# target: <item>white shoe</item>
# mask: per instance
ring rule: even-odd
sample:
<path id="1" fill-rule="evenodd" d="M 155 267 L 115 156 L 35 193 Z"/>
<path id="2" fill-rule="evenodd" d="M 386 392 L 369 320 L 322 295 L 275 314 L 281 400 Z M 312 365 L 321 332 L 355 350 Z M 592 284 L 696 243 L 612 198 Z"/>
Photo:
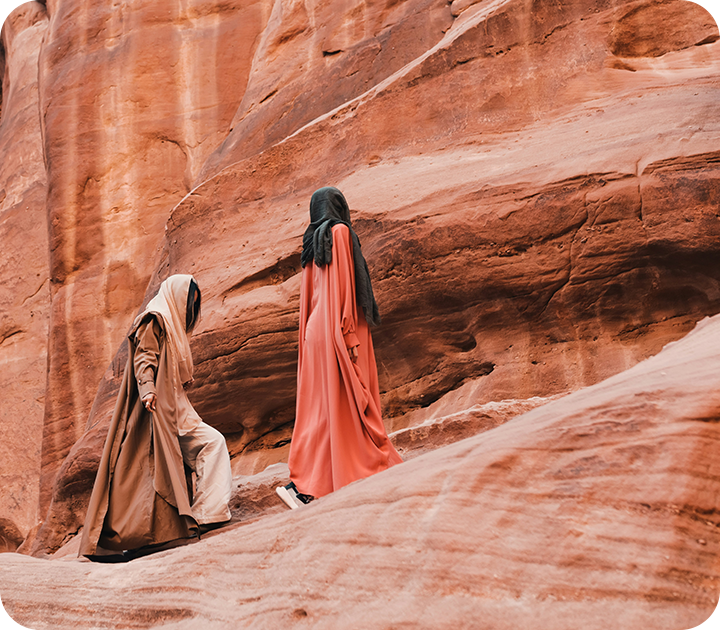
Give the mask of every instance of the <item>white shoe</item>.
<path id="1" fill-rule="evenodd" d="M 278 486 L 275 491 L 285 504 L 291 509 L 296 509 L 300 507 L 300 506 L 294 497 L 295 492 L 291 490 L 284 486 Z"/>
<path id="2" fill-rule="evenodd" d="M 292 509 L 297 509 L 297 508 L 307 504 L 314 500 L 314 496 L 299 493 L 293 481 L 291 481 L 288 485 L 276 487 L 276 492 L 285 503 Z"/>

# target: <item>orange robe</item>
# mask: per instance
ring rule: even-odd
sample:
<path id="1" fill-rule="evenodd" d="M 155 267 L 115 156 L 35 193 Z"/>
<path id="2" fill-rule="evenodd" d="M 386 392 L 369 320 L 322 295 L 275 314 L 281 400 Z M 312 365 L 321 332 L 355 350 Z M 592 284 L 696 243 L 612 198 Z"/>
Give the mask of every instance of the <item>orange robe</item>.
<path id="1" fill-rule="evenodd" d="M 332 261 L 321 268 L 310 262 L 303 268 L 300 303 L 300 324 L 296 416 L 289 458 L 290 477 L 300 493 L 321 497 L 353 481 L 367 477 L 403 461 L 389 440 L 381 416 L 377 370 L 370 331 L 363 312 L 356 304 L 352 244 L 347 226 L 337 223 L 333 228 Z M 347 348 L 358 347 L 357 362 L 351 360 Z"/>

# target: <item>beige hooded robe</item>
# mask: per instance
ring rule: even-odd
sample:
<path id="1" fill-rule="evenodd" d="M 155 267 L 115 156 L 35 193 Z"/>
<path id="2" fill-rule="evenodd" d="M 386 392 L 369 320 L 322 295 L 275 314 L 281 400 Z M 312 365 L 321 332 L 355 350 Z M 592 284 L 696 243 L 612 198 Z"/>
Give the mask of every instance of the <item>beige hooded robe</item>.
<path id="1" fill-rule="evenodd" d="M 87 513 L 81 542 L 80 555 L 94 556 L 100 547 L 110 550 L 121 551 L 193 536 L 197 531 L 197 524 L 193 517 L 182 455 L 177 436 L 193 429 L 201 421 L 187 399 L 181 383 L 192 379 L 192 358 L 185 328 L 186 302 L 192 275 L 173 275 L 163 282 L 158 293 L 136 319 L 129 333 L 129 357 L 105 444 Z M 134 359 L 138 345 L 138 337 L 146 326 L 156 327 L 155 332 L 159 332 L 158 365 L 154 380 L 157 399 L 156 410 L 153 414 L 144 407 L 135 372 Z M 146 389 L 150 384 L 144 383 L 139 386 Z"/>

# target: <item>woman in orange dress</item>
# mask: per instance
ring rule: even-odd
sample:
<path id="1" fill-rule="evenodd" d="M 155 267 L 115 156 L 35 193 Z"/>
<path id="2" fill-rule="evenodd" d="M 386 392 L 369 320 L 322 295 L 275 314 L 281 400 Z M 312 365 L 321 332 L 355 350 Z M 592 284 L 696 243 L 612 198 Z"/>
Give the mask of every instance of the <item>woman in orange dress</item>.
<path id="1" fill-rule="evenodd" d="M 301 262 L 303 269 L 301 286 L 296 416 L 289 458 L 290 485 L 277 488 L 278 494 L 289 507 L 293 508 L 334 491 L 356 480 L 365 478 L 403 461 L 389 440 L 381 416 L 377 370 L 369 325 L 379 324 L 379 316 L 366 263 L 358 239 L 351 226 L 348 204 L 339 189 L 325 186 L 314 193 L 310 205 L 311 222 L 304 235 Z"/>

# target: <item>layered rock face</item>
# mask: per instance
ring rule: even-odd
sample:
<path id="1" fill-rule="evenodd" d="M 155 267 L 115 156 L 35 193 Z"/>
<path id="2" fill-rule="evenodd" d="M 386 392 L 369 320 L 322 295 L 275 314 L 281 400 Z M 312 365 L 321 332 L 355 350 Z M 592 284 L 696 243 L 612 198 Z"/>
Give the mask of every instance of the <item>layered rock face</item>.
<path id="1" fill-rule="evenodd" d="M 26 339 L 29 349 L 8 354 L 29 381 L 12 380 L 36 431 L 21 433 L 15 403 L 1 402 L 1 429 L 19 444 L 13 483 L 40 478 L 39 496 L 22 497 L 16 510 L 4 488 L 1 515 L 16 547 L 39 515 L 44 525 L 21 548 L 35 554 L 53 552 L 74 537 L 81 525 L 126 356 L 124 337 L 135 313 L 170 272 L 193 272 L 203 291 L 203 317 L 192 340 L 197 380 L 189 396 L 205 420 L 226 434 L 236 475 L 250 476 L 286 458 L 294 413 L 300 240 L 313 190 L 334 184 L 346 194 L 370 269 L 384 322 L 374 333 L 386 425 L 403 445 L 425 436 L 432 449 L 435 420 L 503 401 L 556 397 L 624 371 L 689 331 L 700 318 L 720 312 L 720 145 L 720 46 L 717 27 L 706 12 L 691 2 L 552 2 L 411 0 L 406 2 L 283 1 L 155 3 L 49 2 L 12 21 L 31 73 L 12 75 L 10 28 L 5 25 L 6 82 L 28 91 L 14 101 L 40 115 L 10 124 L 11 92 L 4 87 L 0 141 L 27 138 L 33 175 L 18 179 L 17 200 L 34 193 L 46 213 L 30 224 L 38 269 L 17 275 L 38 291 L 32 333 L 7 337 L 0 350 Z M 27 289 L 9 286 L 8 307 L 30 332 Z M 469 419 L 464 430 L 485 432 L 513 416 L 505 412 L 491 421 Z M 2 242 L 22 254 L 28 246 L 7 235 Z M 14 161 L 7 161 L 1 182 L 11 182 Z M 2 214 L 3 231 L 21 219 Z"/>

